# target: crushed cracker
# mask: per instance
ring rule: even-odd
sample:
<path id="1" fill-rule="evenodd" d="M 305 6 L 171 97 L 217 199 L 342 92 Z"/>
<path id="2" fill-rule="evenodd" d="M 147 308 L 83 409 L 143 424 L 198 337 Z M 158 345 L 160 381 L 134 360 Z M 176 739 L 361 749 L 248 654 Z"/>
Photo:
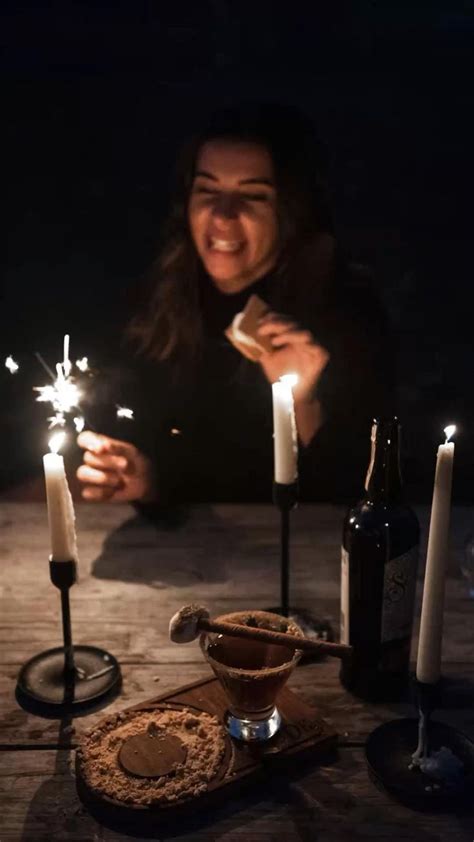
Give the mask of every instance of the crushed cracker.
<path id="1" fill-rule="evenodd" d="M 88 787 L 97 793 L 128 804 L 149 805 L 167 804 L 198 795 L 205 791 L 217 772 L 224 753 L 226 737 L 224 729 L 215 716 L 202 712 L 172 709 L 151 711 L 131 711 L 110 717 L 102 722 L 99 726 L 85 734 L 78 752 L 78 757 L 81 774 Z M 118 756 L 123 743 L 130 737 L 145 732 L 153 734 L 163 733 L 172 734 L 180 739 L 187 751 L 186 762 L 177 766 L 172 774 L 156 778 L 139 778 L 127 772 L 120 764 Z"/>

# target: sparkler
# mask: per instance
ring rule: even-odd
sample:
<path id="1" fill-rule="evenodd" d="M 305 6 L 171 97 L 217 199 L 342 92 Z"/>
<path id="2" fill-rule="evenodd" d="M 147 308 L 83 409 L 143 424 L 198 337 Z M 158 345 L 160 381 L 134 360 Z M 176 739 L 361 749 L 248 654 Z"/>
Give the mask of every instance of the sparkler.
<path id="1" fill-rule="evenodd" d="M 72 373 L 73 365 L 69 357 L 69 348 L 70 336 L 66 334 L 63 341 L 63 363 L 56 363 L 56 377 L 38 353 L 38 358 L 52 378 L 53 382 L 44 386 L 33 387 L 39 393 L 36 401 L 50 403 L 55 413 L 48 417 L 49 429 L 65 426 L 67 418 L 74 411 L 80 410 L 80 403 L 83 397 L 83 393 L 78 386 Z M 85 421 L 83 415 L 77 414 L 72 418 L 75 428 L 78 433 L 84 428 Z M 88 371 L 88 362 L 86 357 L 76 362 L 76 367 L 82 372 Z"/>
<path id="2" fill-rule="evenodd" d="M 83 374 L 90 371 L 88 360 L 86 356 L 78 359 L 73 364 L 70 358 L 70 335 L 66 334 L 63 341 L 63 360 L 55 365 L 55 374 L 39 354 L 35 354 L 53 381 L 48 385 L 34 387 L 34 391 L 38 392 L 37 401 L 51 404 L 54 413 L 48 417 L 49 429 L 66 427 L 67 419 L 71 418 L 76 432 L 80 433 L 85 427 L 85 419 L 81 411 L 81 402 L 85 395 L 75 380 L 77 372 Z M 117 418 L 130 420 L 134 419 L 134 410 L 117 404 L 116 409 Z M 4 364 L 14 373 L 18 368 L 10 368 L 17 365 L 10 356 Z"/>

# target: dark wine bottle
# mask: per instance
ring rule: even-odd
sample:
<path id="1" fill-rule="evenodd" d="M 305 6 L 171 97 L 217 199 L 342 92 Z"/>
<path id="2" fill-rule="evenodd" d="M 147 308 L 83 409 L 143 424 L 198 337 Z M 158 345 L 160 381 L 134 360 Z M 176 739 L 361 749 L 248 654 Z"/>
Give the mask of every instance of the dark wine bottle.
<path id="1" fill-rule="evenodd" d="M 366 495 L 358 504 L 349 510 L 344 521 L 341 572 L 341 641 L 354 647 L 352 656 L 341 664 L 340 680 L 346 688 L 362 698 L 375 701 L 385 701 L 398 698 L 407 684 L 419 548 L 419 522 L 413 510 L 404 502 L 399 457 L 399 422 L 397 418 L 373 421 L 371 440 L 371 456 L 365 484 Z"/>

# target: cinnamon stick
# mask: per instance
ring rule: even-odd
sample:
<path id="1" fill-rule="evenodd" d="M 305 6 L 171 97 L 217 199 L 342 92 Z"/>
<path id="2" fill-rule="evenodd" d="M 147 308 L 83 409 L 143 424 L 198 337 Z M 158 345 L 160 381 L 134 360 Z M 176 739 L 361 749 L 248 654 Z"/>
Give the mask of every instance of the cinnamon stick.
<path id="1" fill-rule="evenodd" d="M 348 657 L 352 652 L 352 646 L 320 640 L 313 640 L 291 634 L 268 629 L 213 620 L 209 618 L 202 617 L 197 620 L 197 628 L 202 631 L 217 633 L 285 646 L 291 649 L 297 649 L 314 653 L 324 653 L 331 656 L 341 658 Z"/>

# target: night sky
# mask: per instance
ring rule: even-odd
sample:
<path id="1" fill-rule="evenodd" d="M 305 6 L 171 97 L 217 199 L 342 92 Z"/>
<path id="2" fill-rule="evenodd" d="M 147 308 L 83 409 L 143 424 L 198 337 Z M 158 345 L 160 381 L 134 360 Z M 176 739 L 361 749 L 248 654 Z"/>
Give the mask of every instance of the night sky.
<path id="1" fill-rule="evenodd" d="M 452 420 L 460 424 L 454 494 L 457 501 L 474 502 L 474 419 L 471 287 L 474 276 L 471 255 L 472 202 L 474 13 L 467 2 L 401 4 L 364 2 L 319 4 L 290 3 L 280 12 L 272 1 L 174 2 L 170 3 L 3 3 L 1 17 L 2 128 L 7 246 L 2 252 L 0 354 L 14 354 L 25 366 L 23 380 L 1 373 L 3 454 L 0 487 L 35 468 L 41 447 L 30 434 L 33 413 L 30 383 L 44 382 L 32 353 L 38 349 L 53 362 L 60 358 L 63 332 L 70 331 L 75 352 L 100 354 L 124 319 L 125 291 L 143 275 L 152 259 L 169 191 L 169 175 L 178 143 L 194 125 L 203 108 L 242 98 L 268 99 L 299 104 L 313 116 L 328 156 L 338 235 L 356 258 L 372 266 L 382 298 L 390 313 L 399 345 L 400 413 L 404 427 L 404 474 L 415 502 L 430 497 L 436 445 L 443 426 Z"/>

